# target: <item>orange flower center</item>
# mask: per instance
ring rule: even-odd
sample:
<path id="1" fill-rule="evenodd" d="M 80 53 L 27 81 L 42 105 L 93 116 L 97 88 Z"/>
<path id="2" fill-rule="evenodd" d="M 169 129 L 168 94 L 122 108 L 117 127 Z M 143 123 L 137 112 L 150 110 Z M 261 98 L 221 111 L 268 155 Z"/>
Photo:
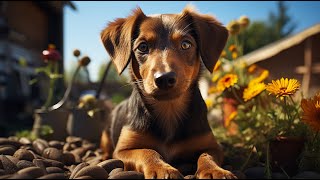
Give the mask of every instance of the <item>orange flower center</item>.
<path id="1" fill-rule="evenodd" d="M 232 78 L 228 77 L 225 79 L 225 82 L 231 81 L 229 80 Z"/>

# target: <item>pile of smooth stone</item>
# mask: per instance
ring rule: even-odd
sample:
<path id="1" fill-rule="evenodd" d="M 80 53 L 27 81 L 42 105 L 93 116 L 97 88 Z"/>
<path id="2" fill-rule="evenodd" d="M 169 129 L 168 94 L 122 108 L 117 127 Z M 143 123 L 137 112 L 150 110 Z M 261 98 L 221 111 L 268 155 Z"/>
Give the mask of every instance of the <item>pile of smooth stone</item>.
<path id="1" fill-rule="evenodd" d="M 142 173 L 134 171 L 124 171 L 124 165 L 122 161 L 115 159 L 102 160 L 102 152 L 97 145 L 81 138 L 69 136 L 67 137 L 65 142 L 57 141 L 47 141 L 43 139 L 37 139 L 33 141 L 23 137 L 21 138 L 14 137 L 4 138 L 0 138 L 0 179 L 144 179 L 144 175 Z"/>

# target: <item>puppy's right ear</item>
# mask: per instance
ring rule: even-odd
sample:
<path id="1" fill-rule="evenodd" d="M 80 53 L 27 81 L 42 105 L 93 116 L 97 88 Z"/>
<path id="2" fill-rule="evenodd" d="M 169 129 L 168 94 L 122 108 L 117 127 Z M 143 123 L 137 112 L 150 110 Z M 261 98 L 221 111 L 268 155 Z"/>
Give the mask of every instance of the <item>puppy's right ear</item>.
<path id="1" fill-rule="evenodd" d="M 118 73 L 121 74 L 129 63 L 131 58 L 132 45 L 132 41 L 135 37 L 137 33 L 138 26 L 146 16 L 145 15 L 140 8 L 136 8 L 131 15 L 126 18 L 121 18 L 117 19 L 113 22 L 110 22 L 107 26 L 101 33 L 101 39 L 103 43 L 105 48 L 110 56 L 117 69 Z"/>

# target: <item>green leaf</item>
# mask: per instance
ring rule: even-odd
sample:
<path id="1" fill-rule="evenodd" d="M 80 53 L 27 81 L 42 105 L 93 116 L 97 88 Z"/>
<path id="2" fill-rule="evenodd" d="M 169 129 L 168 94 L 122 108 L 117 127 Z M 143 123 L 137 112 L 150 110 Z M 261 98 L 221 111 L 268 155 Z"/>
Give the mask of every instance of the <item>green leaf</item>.
<path id="1" fill-rule="evenodd" d="M 33 85 L 34 84 L 39 81 L 37 79 L 33 79 L 29 81 L 29 85 Z"/>
<path id="2" fill-rule="evenodd" d="M 63 77 L 63 75 L 61 74 L 50 74 L 49 78 L 52 79 L 58 79 Z"/>

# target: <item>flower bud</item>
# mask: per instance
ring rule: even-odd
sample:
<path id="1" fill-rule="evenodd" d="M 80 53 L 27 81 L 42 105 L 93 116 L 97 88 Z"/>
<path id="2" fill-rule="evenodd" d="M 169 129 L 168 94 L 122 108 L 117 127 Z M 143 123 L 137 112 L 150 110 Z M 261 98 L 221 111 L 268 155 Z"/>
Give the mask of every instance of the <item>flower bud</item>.
<path id="1" fill-rule="evenodd" d="M 238 21 L 241 27 L 241 28 L 245 28 L 249 26 L 248 25 L 250 24 L 250 21 L 248 17 L 246 16 L 241 16 Z"/>
<path id="2" fill-rule="evenodd" d="M 43 57 L 43 60 L 44 58 L 45 62 L 50 61 L 59 61 L 61 58 L 61 54 L 60 56 L 59 50 L 58 52 L 55 48 L 55 45 L 51 44 L 49 44 L 48 49 L 43 51 L 42 53 Z"/>
<path id="3" fill-rule="evenodd" d="M 81 53 L 80 50 L 76 49 L 73 51 L 73 55 L 76 57 L 79 57 Z"/>
<path id="4" fill-rule="evenodd" d="M 91 61 L 89 57 L 87 56 L 83 56 L 85 57 L 82 57 L 79 61 L 80 66 L 87 66 L 90 62 Z"/>
<path id="5" fill-rule="evenodd" d="M 237 21 L 233 20 L 227 25 L 227 28 L 231 35 L 237 35 L 240 31 L 240 25 Z"/>

